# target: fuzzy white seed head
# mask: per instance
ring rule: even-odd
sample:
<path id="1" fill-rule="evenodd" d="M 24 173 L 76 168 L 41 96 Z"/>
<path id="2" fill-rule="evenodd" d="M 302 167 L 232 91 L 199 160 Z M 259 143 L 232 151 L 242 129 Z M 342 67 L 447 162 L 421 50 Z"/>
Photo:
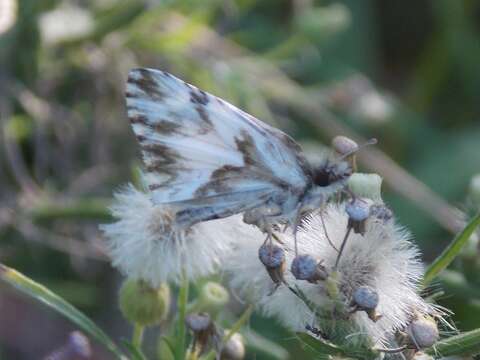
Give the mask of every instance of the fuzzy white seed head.
<path id="1" fill-rule="evenodd" d="M 236 232 L 235 228 L 242 225 L 240 218 L 234 217 L 197 224 L 190 228 L 186 229 L 178 227 L 174 220 L 174 209 L 168 206 L 154 205 L 151 200 L 149 194 L 138 190 L 131 185 L 115 195 L 115 201 L 111 208 L 112 215 L 118 220 L 114 223 L 100 226 L 107 240 L 107 247 L 113 265 L 130 278 L 144 280 L 155 288 L 167 281 L 179 282 L 184 271 L 188 279 L 192 279 L 210 274 L 216 270 L 225 256 L 231 249 L 231 242 L 237 238 L 231 234 Z"/>
<path id="2" fill-rule="evenodd" d="M 423 268 L 418 257 L 418 250 L 409 240 L 411 235 L 392 221 L 384 222 L 377 219 L 367 219 L 364 235 L 351 232 L 337 267 L 335 267 L 339 248 L 347 230 L 348 218 L 344 205 L 329 205 L 323 212 L 324 225 L 321 217 L 317 214 L 307 218 L 297 236 L 299 253 L 311 256 L 326 269 L 328 276 L 326 280 L 313 283 L 296 279 L 291 270 L 285 272 L 284 279 L 292 288 L 300 290 L 312 305 L 319 309 L 325 309 L 324 313 L 319 316 L 311 311 L 302 300 L 285 286 L 281 286 L 272 294 L 272 281 L 262 265 L 255 255 L 264 238 L 258 233 L 238 243 L 235 253 L 227 262 L 231 275 L 231 285 L 244 298 L 259 305 L 266 315 L 275 316 L 286 326 L 294 331 L 305 331 L 306 325 L 314 325 L 332 338 L 343 336 L 343 340 L 354 342 L 362 337 L 367 336 L 372 345 L 388 345 L 393 339 L 396 332 L 407 327 L 415 313 L 426 314 L 435 312 L 431 305 L 427 304 L 418 294 Z M 344 319 L 336 319 L 328 309 L 332 309 L 332 288 L 338 289 L 337 299 L 348 309 L 354 301 L 355 290 L 366 287 L 378 295 L 375 321 L 364 311 L 353 311 Z M 279 239 L 283 242 L 276 245 L 284 247 L 287 269 L 291 269 L 295 256 L 293 235 L 286 233 Z M 344 328 L 340 331 L 335 325 L 343 322 Z M 323 228 L 327 230 L 328 238 Z"/>

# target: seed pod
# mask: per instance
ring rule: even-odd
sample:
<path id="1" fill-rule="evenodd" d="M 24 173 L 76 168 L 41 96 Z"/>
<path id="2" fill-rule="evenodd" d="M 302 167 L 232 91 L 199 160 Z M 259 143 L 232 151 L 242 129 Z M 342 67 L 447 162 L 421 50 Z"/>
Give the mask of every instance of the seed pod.
<path id="1" fill-rule="evenodd" d="M 235 332 L 231 337 L 223 346 L 221 352 L 221 360 L 243 360 L 245 357 L 245 347 L 243 338 L 241 334 Z"/>
<path id="2" fill-rule="evenodd" d="M 413 345 L 418 349 L 422 349 L 430 347 L 438 341 L 439 337 L 439 333 L 437 325 L 435 321 L 431 318 L 424 317 L 419 315 L 412 321 L 408 327 L 407 332 Z"/>
<path id="3" fill-rule="evenodd" d="M 431 356 L 422 352 L 418 352 L 414 355 L 413 360 L 434 360 L 434 357 Z"/>
<path id="4" fill-rule="evenodd" d="M 89 342 L 85 335 L 78 331 L 73 331 L 75 332 L 70 333 L 68 340 L 65 345 L 56 350 L 44 358 L 46 360 L 54 360 L 85 359 L 89 359 L 91 355 L 91 347 Z"/>
<path id="5" fill-rule="evenodd" d="M 321 263 L 313 257 L 309 255 L 298 255 L 292 262 L 291 267 L 291 271 L 295 278 L 299 280 L 306 280 L 312 283 L 317 283 L 318 281 L 327 279 L 328 275 L 325 267 L 321 265 Z"/>
<path id="6" fill-rule="evenodd" d="M 265 267 L 272 280 L 276 285 L 280 285 L 281 283 L 285 282 L 283 275 L 286 266 L 284 249 L 279 246 L 273 244 L 269 242 L 267 242 L 261 246 L 258 253 L 260 260 Z"/>
<path id="7" fill-rule="evenodd" d="M 194 313 L 186 316 L 185 321 L 188 328 L 192 331 L 193 335 L 193 344 L 192 348 L 193 352 L 199 354 L 203 353 L 211 337 L 215 335 L 216 331 L 215 326 L 209 314 L 207 313 Z"/>
<path id="8" fill-rule="evenodd" d="M 348 222 L 348 227 L 351 227 L 355 233 L 359 233 L 364 235 L 366 231 L 366 221 L 370 214 L 370 203 L 367 199 L 361 198 L 355 198 L 354 200 L 346 205 L 346 211 L 349 217 Z"/>
<path id="9" fill-rule="evenodd" d="M 379 220 L 385 224 L 393 218 L 393 214 L 392 210 L 385 205 L 383 204 L 375 204 L 371 206 L 370 207 L 370 215 L 371 217 Z"/>
<path id="10" fill-rule="evenodd" d="M 365 311 L 371 320 L 375 322 L 379 320 L 382 317 L 376 313 L 376 309 L 378 305 L 379 299 L 378 293 L 372 288 L 368 286 L 359 286 L 354 292 L 351 306 L 355 309 L 352 311 Z"/>
<path id="11" fill-rule="evenodd" d="M 353 194 L 358 197 L 364 197 L 372 200 L 376 202 L 381 202 L 381 191 L 382 179 L 379 175 L 374 173 L 370 174 L 362 173 L 355 173 L 350 176 L 347 183 L 348 187 Z"/>

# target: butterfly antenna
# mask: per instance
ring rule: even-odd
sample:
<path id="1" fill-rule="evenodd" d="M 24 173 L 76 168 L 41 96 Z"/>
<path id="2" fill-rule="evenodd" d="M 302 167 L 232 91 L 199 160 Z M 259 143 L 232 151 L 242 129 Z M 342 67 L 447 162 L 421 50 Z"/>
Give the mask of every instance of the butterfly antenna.
<path id="1" fill-rule="evenodd" d="M 356 148 L 341 155 L 338 160 L 343 160 L 348 157 L 358 152 L 362 149 L 364 148 L 372 145 L 376 145 L 378 142 L 376 138 L 371 138 L 364 143 L 356 147 Z"/>

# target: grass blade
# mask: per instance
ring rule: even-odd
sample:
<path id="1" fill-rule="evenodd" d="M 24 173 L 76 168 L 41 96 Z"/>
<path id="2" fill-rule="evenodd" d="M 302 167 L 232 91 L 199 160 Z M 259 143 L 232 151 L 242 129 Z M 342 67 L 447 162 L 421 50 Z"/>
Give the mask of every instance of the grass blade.
<path id="1" fill-rule="evenodd" d="M 250 329 L 242 333 L 246 341 L 247 352 L 250 351 L 254 353 L 262 354 L 269 358 L 277 360 L 285 360 L 289 359 L 290 355 L 286 349 L 275 342 L 266 338 L 252 329 Z"/>
<path id="2" fill-rule="evenodd" d="M 450 263 L 454 260 L 475 230 L 480 224 L 480 213 L 474 217 L 460 233 L 456 236 L 452 242 L 432 264 L 428 268 L 425 274 L 423 282 L 424 287 L 428 285 L 441 271 L 448 267 Z"/>
<path id="3" fill-rule="evenodd" d="M 427 350 L 426 352 L 431 355 L 441 355 L 442 357 L 453 356 L 471 356 L 475 355 L 480 354 L 480 329 L 474 330 L 450 337 L 439 342 L 433 347 Z"/>
<path id="4" fill-rule="evenodd" d="M 27 277 L 19 272 L 0 263 L 0 279 L 5 282 L 14 287 L 23 293 L 41 302 L 64 316 L 73 322 L 81 329 L 92 336 L 96 340 L 101 343 L 120 359 L 123 359 L 123 354 L 109 337 L 89 318 L 65 300 L 57 295 L 47 288 Z"/>

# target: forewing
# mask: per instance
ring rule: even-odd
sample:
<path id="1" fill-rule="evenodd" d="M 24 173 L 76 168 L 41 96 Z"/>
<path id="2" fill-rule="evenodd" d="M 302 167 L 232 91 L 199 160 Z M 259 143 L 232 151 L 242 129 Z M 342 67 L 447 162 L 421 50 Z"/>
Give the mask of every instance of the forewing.
<path id="1" fill-rule="evenodd" d="M 146 168 L 146 179 L 155 203 L 189 202 L 203 204 L 208 198 L 214 207 L 223 203 L 224 207 L 234 209 L 239 212 L 256 205 L 273 194 L 289 191 L 298 193 L 305 189 L 309 182 L 309 168 L 298 145 L 284 133 L 267 125 L 224 101 L 189 84 L 165 72 L 143 68 L 132 70 L 129 74 L 126 92 L 128 116 L 141 147 Z"/>

